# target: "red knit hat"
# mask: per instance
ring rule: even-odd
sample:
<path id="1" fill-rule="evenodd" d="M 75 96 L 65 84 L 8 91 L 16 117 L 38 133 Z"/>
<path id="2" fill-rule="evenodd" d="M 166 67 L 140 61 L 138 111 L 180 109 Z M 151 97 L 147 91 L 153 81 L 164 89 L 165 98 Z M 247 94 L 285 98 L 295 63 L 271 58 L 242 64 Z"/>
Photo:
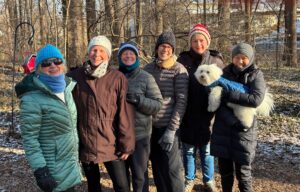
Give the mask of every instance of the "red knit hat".
<path id="1" fill-rule="evenodd" d="M 211 41 L 211 37 L 209 33 L 207 28 L 203 25 L 201 24 L 197 24 L 190 30 L 189 35 L 189 44 L 191 41 L 192 36 L 196 34 L 200 34 L 204 36 L 207 41 L 208 46 L 209 46 Z"/>

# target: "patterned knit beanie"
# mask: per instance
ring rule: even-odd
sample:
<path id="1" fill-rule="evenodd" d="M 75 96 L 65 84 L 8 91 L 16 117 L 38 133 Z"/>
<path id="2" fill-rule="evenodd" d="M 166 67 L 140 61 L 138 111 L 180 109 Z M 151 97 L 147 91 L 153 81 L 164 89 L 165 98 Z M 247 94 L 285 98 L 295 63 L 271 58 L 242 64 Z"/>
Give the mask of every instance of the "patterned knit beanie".
<path id="1" fill-rule="evenodd" d="M 166 43 L 170 45 L 171 47 L 172 45 L 173 50 L 173 54 L 176 47 L 176 39 L 174 33 L 170 31 L 166 31 L 168 32 L 164 32 L 158 37 L 155 48 L 156 52 L 158 48 L 161 44 L 162 44 Z"/>
<path id="2" fill-rule="evenodd" d="M 203 25 L 201 24 L 197 24 L 190 30 L 189 35 L 189 43 L 191 43 L 191 38 L 192 40 L 193 35 L 198 34 L 200 34 L 204 36 L 207 41 L 208 47 L 209 47 L 211 41 L 211 37 L 209 33 L 207 28 Z"/>
<path id="3" fill-rule="evenodd" d="M 50 44 L 47 44 L 46 46 L 40 49 L 37 53 L 36 59 L 35 62 L 35 69 L 37 70 L 39 65 L 41 62 L 50 58 L 57 58 L 62 59 L 65 64 L 65 62 L 62 54 L 58 48 Z"/>
<path id="4" fill-rule="evenodd" d="M 110 59 L 111 55 L 112 49 L 112 46 L 110 41 L 107 37 L 103 36 L 97 36 L 93 38 L 92 38 L 89 43 L 88 46 L 88 53 L 89 53 L 92 47 L 96 45 L 98 45 L 104 47 Z"/>

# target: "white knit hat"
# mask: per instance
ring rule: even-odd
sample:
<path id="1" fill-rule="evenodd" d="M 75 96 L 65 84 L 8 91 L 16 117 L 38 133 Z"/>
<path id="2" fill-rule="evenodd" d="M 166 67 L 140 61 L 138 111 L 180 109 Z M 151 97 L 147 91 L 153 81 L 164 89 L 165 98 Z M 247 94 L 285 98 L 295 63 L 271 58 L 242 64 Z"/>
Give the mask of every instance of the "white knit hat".
<path id="1" fill-rule="evenodd" d="M 89 53 L 91 48 L 96 45 L 97 45 L 101 46 L 105 48 L 107 53 L 109 57 L 111 57 L 112 47 L 110 40 L 107 37 L 103 36 L 95 36 L 97 37 L 93 37 L 90 41 L 88 47 L 88 53 Z"/>

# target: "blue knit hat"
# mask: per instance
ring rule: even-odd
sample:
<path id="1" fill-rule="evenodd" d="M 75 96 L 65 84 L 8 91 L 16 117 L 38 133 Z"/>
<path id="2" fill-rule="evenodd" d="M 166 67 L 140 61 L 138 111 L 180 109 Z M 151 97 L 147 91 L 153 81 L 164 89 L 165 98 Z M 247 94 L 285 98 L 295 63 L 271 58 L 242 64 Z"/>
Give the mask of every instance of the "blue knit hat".
<path id="1" fill-rule="evenodd" d="M 65 62 L 62 54 L 58 48 L 50 44 L 47 44 L 46 46 L 40 49 L 37 53 L 36 59 L 35 62 L 35 69 L 37 70 L 39 65 L 41 62 L 50 58 L 58 58 L 63 60 L 63 62 Z"/>
<path id="2" fill-rule="evenodd" d="M 120 48 L 119 46 L 118 57 L 120 57 L 123 52 L 124 51 L 128 49 L 133 51 L 137 57 L 139 54 L 138 48 L 136 46 L 129 42 L 130 43 L 121 43 Z"/>

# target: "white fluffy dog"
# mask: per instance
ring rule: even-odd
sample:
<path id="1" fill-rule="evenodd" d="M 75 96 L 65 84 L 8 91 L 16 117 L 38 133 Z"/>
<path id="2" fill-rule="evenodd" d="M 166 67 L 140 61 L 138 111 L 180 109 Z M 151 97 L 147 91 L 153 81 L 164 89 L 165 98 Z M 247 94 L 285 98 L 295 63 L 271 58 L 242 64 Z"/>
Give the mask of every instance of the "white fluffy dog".
<path id="1" fill-rule="evenodd" d="M 274 109 L 274 103 L 272 94 L 267 91 L 262 103 L 256 108 L 248 107 L 235 104 L 231 103 L 227 103 L 227 106 L 233 109 L 234 114 L 241 122 L 245 126 L 249 128 L 252 125 L 255 115 L 269 116 L 270 112 Z M 204 64 L 199 66 L 194 74 L 199 83 L 205 86 L 209 86 L 220 78 L 223 73 L 221 69 L 215 64 L 208 65 Z M 212 112 L 216 111 L 219 106 L 220 106 L 222 90 L 223 88 L 220 86 L 216 86 L 212 88 L 212 89 L 208 99 L 208 112 Z M 243 85 L 236 82 L 232 82 L 238 84 Z"/>

